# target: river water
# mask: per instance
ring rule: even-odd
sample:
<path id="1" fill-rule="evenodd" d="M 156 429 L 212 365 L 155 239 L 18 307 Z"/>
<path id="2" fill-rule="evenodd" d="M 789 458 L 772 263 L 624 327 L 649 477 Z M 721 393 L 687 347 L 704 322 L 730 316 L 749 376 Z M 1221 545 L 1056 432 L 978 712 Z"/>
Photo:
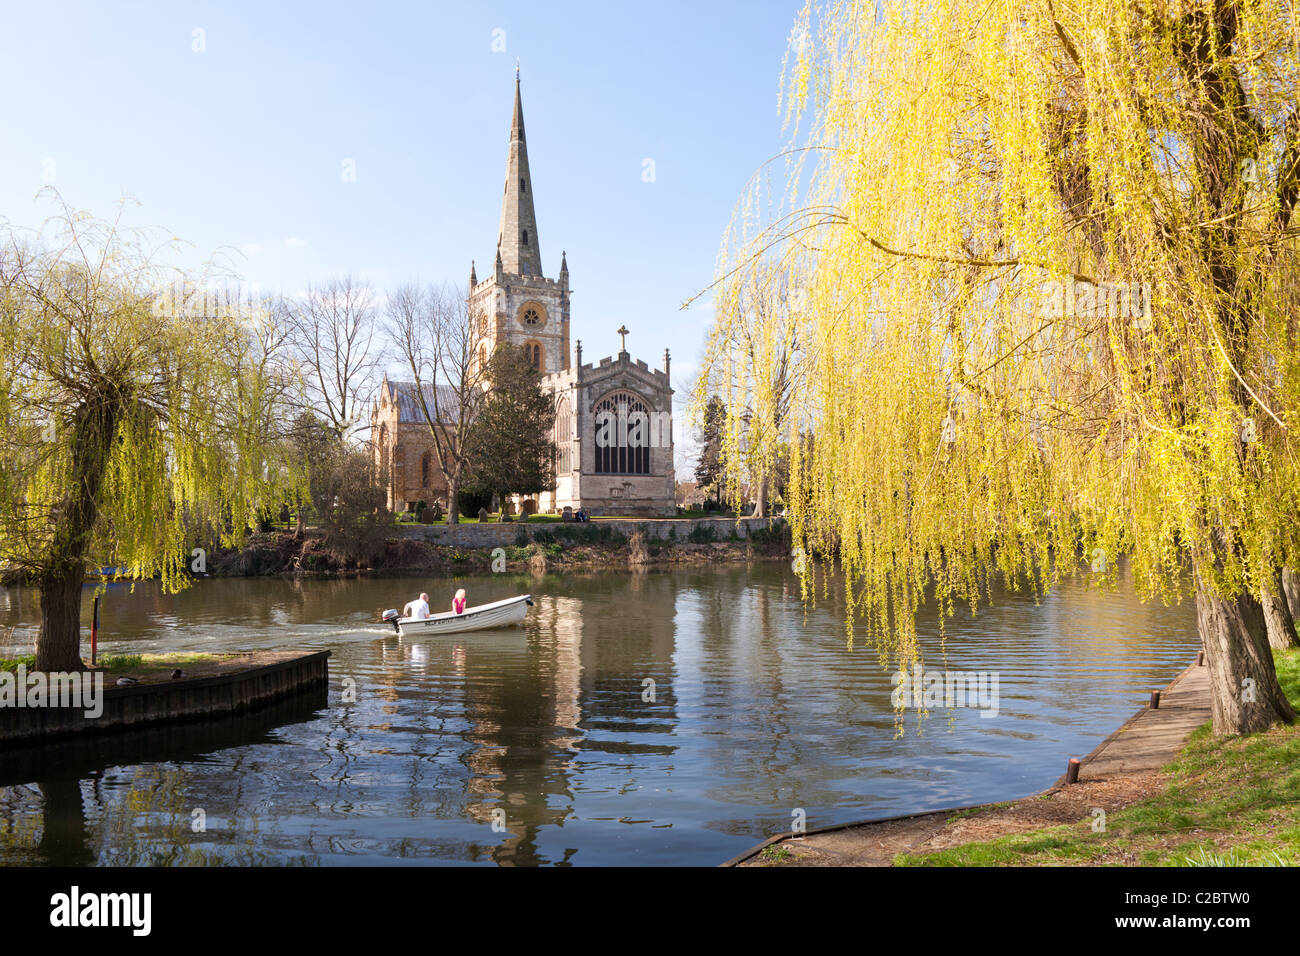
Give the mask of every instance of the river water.
<path id="1" fill-rule="evenodd" d="M 1107 594 L 1070 582 L 1042 601 L 1007 593 L 973 618 L 964 610 L 949 621 L 943 647 L 933 615 L 920 620 L 928 668 L 986 675 L 983 702 L 904 716 L 901 731 L 890 699 L 894 686 L 871 646 L 846 643 L 841 605 L 833 598 L 810 610 L 800 603 L 797 577 L 782 563 L 682 571 L 442 579 L 208 579 L 175 596 L 152 585 L 111 585 L 101 604 L 101 653 L 291 649 L 332 651 L 329 691 L 239 718 L 0 754 L 0 864 L 486 864 L 491 865 L 716 864 L 803 819 L 807 827 L 1023 796 L 1048 786 L 1064 771 L 1068 756 L 1087 753 L 1190 661 L 1198 645 L 1191 602 L 1169 607 L 1140 603 L 1126 586 Z M 428 590 L 439 609 L 463 585 L 473 605 L 531 591 L 537 600 L 524 628 L 444 637 L 400 637 L 376 623 L 376 613 Z M 29 652 L 39 605 L 31 590 L 0 590 L 0 635 L 14 629 L 0 656 Z"/>

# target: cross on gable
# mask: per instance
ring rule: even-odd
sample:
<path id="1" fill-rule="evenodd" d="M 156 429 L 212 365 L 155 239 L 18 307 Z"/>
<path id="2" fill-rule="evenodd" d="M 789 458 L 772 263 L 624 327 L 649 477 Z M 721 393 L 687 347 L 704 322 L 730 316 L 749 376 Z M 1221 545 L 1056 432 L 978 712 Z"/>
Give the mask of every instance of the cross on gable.
<path id="1" fill-rule="evenodd" d="M 621 337 L 621 352 L 626 352 L 626 335 L 630 333 L 624 324 L 616 331 Z"/>

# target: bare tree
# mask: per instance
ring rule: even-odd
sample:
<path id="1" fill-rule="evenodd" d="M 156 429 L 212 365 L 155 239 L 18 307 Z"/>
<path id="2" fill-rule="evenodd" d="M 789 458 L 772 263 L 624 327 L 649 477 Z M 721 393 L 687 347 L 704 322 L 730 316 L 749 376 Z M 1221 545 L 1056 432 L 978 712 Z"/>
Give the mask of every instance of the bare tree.
<path id="1" fill-rule="evenodd" d="M 376 388 L 375 374 L 382 360 L 381 341 L 376 340 L 378 309 L 374 292 L 370 285 L 347 275 L 317 287 L 310 287 L 302 298 L 284 300 L 282 307 L 303 384 L 302 405 L 320 416 L 341 439 L 352 439 L 363 426 L 363 416 Z"/>
<path id="2" fill-rule="evenodd" d="M 469 433 L 485 399 L 486 363 L 475 351 L 477 337 L 471 323 L 466 295 L 456 287 L 405 285 L 389 295 L 387 306 L 390 335 L 413 379 L 415 401 L 432 435 L 434 452 L 448 488 L 447 524 L 459 523 L 459 490 L 469 464 Z"/>
<path id="3" fill-rule="evenodd" d="M 788 455 L 783 446 L 802 355 L 798 332 L 801 293 L 791 285 L 789 272 L 781 262 L 758 263 L 719 286 L 715 293 L 716 320 L 706 346 L 703 367 L 695 387 L 695 399 L 706 412 L 712 397 L 720 397 L 719 406 L 726 409 L 718 455 L 744 462 L 755 497 L 754 517 L 766 517 L 769 495 Z M 739 496 L 740 488 L 733 488 L 731 494 Z"/>

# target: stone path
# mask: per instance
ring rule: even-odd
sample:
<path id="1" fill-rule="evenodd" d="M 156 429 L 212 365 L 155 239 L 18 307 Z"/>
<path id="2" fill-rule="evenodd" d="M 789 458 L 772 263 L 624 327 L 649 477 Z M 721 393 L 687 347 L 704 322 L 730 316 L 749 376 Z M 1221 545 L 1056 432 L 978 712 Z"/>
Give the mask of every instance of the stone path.
<path id="1" fill-rule="evenodd" d="M 1080 779 L 1091 779 L 1148 770 L 1157 770 L 1172 760 L 1197 728 L 1212 718 L 1208 667 L 1192 666 L 1162 692 L 1159 710 L 1144 709 L 1101 745 L 1081 764 Z"/>

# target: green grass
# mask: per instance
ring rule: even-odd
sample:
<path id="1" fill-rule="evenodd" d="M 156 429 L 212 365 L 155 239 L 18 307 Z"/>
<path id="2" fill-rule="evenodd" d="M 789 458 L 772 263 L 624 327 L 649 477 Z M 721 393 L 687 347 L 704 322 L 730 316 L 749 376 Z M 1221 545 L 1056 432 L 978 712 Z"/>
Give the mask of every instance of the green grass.
<path id="1" fill-rule="evenodd" d="M 98 657 L 96 666 L 108 670 L 123 670 L 137 668 L 143 663 L 144 655 L 140 654 L 107 654 Z"/>
<path id="2" fill-rule="evenodd" d="M 179 666 L 196 664 L 213 660 L 222 655 L 217 655 L 202 653 L 170 653 L 168 654 L 103 654 L 98 656 L 95 666 L 96 668 L 114 672 L 153 668 L 158 669 L 171 669 Z M 0 671 L 15 672 L 20 663 L 30 671 L 34 668 L 34 654 L 22 657 L 10 659 L 0 659 Z"/>
<path id="3" fill-rule="evenodd" d="M 212 661 L 222 657 L 233 656 L 196 652 L 176 652 L 155 654 L 105 654 L 98 657 L 96 666 L 108 670 L 125 670 L 146 667 L 168 667 L 197 664 Z"/>
<path id="4" fill-rule="evenodd" d="M 169 677 L 173 669 L 183 669 L 239 655 L 177 652 L 154 654 L 104 654 L 97 659 L 96 667 L 112 675 L 128 675 L 141 680 L 162 679 Z"/>
<path id="5" fill-rule="evenodd" d="M 783 845 L 778 843 L 764 848 L 758 855 L 758 859 L 763 862 L 783 862 L 793 858 L 794 854 L 790 849 Z"/>
<path id="6" fill-rule="evenodd" d="M 1092 832 L 1091 819 L 918 855 L 899 854 L 895 865 L 969 866 L 1134 863 L 1142 865 L 1181 866 L 1300 865 L 1300 727 L 1299 723 L 1250 736 L 1215 739 L 1208 724 L 1196 730 L 1179 756 L 1164 769 L 1172 776 L 1165 792 L 1107 815 L 1105 832 Z M 1300 705 L 1300 651 L 1274 652 L 1280 681 L 1292 702 Z"/>

